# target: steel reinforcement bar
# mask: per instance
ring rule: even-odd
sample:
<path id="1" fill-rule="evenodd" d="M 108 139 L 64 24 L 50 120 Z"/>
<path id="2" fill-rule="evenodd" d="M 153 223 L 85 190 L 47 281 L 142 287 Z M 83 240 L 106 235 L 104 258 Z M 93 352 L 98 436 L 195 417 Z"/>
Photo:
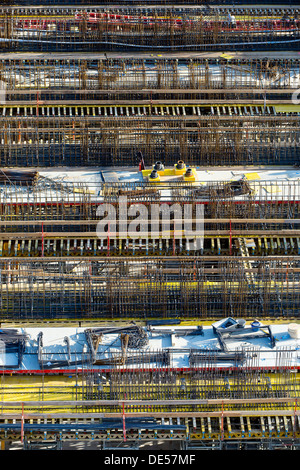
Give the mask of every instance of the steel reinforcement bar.
<path id="1" fill-rule="evenodd" d="M 237 13 L 234 22 L 228 16 L 229 11 L 212 10 L 203 13 L 202 9 L 194 9 L 192 18 L 182 7 L 180 13 L 173 8 L 160 10 L 158 6 L 145 14 L 133 9 L 129 14 L 113 8 L 94 7 L 93 12 L 87 12 L 77 7 L 49 11 L 47 15 L 37 8 L 29 8 L 4 9 L 0 17 L 0 48 L 4 51 L 91 51 L 140 49 L 145 50 L 199 50 L 203 51 L 219 50 L 221 46 L 231 50 L 266 50 L 277 49 L 288 50 L 300 43 L 298 9 L 290 10 L 290 16 L 279 15 L 272 10 L 262 9 L 260 16 L 248 10 Z"/>
<path id="2" fill-rule="evenodd" d="M 158 160 L 171 165 L 179 159 L 198 165 L 271 165 L 294 164 L 299 161 L 299 119 L 297 106 L 274 115 L 269 107 L 264 114 L 263 106 L 250 106 L 244 105 L 242 110 L 236 106 L 221 106 L 223 115 L 214 115 L 215 109 L 210 105 L 201 110 L 199 106 L 175 106 L 145 104 L 136 108 L 129 103 L 123 106 L 98 106 L 93 107 L 79 106 L 55 107 L 49 106 L 45 107 L 33 106 L 8 108 L 9 116 L 0 115 L 0 166 L 18 166 L 22 167 L 63 165 L 70 166 L 130 166 L 138 164 L 137 153 L 142 152 L 147 165 L 152 165 Z M 250 108 L 253 108 L 257 115 L 251 115 Z M 38 112 L 38 116 L 31 115 Z"/>
<path id="3" fill-rule="evenodd" d="M 221 318 L 234 315 L 240 317 L 298 318 L 300 299 L 300 276 L 298 256 L 282 257 L 277 256 L 257 257 L 242 256 L 238 257 L 200 257 L 186 256 L 173 257 L 119 258 L 109 257 L 94 260 L 90 257 L 48 258 L 1 258 L 1 302 L 0 309 L 2 321 L 53 319 L 59 320 L 124 319 L 178 318 L 185 319 Z"/>
<path id="4" fill-rule="evenodd" d="M 134 99 L 143 95 L 147 100 L 151 93 L 154 100 L 158 93 L 172 96 L 186 98 L 189 92 L 194 98 L 221 99 L 222 96 L 236 99 L 237 93 L 242 98 L 260 99 L 265 92 L 267 100 L 287 95 L 299 87 L 297 76 L 299 72 L 299 58 L 251 58 L 245 54 L 243 58 L 222 54 L 218 57 L 180 58 L 117 58 L 104 59 L 100 54 L 82 58 L 79 53 L 62 58 L 60 54 L 51 54 L 40 57 L 25 54 L 16 54 L 2 55 L 0 62 L 0 80 L 5 83 L 6 100 L 27 100 L 36 101 L 37 97 L 48 102 L 50 95 L 52 99 L 61 100 L 62 93 L 64 100 L 83 99 L 122 99 L 126 96 Z"/>
<path id="5" fill-rule="evenodd" d="M 168 256 L 172 259 L 177 256 L 216 256 L 214 255 L 235 257 L 245 251 L 245 256 L 256 255 L 266 256 L 271 255 L 280 257 L 282 255 L 300 255 L 300 242 L 299 231 L 279 231 L 277 235 L 273 235 L 274 231 L 250 231 L 245 235 L 246 230 L 238 234 L 236 230 L 229 235 L 227 230 L 214 237 L 215 230 L 207 232 L 205 236 L 198 236 L 200 243 L 197 245 L 197 237 L 191 240 L 191 235 L 179 237 L 172 233 L 170 239 L 166 235 L 156 234 L 136 238 L 128 235 L 120 235 L 112 240 L 113 234 L 108 234 L 106 238 L 100 238 L 93 232 L 88 233 L 74 232 L 70 234 L 58 232 L 49 233 L 45 232 L 0 234 L 0 258 L 9 258 L 16 259 L 29 257 L 40 258 L 71 257 L 97 259 L 108 257 L 132 256 L 136 257 L 153 256 Z"/>
<path id="6" fill-rule="evenodd" d="M 207 0 L 188 0 L 184 2 L 185 5 L 193 5 L 197 7 L 202 5 L 204 10 L 209 9 L 208 4 L 214 6 L 223 7 L 232 6 L 232 0 L 210 0 L 208 3 Z M 283 3 L 282 0 L 264 0 L 264 5 L 268 5 L 268 8 L 272 9 L 276 8 L 279 13 L 283 14 L 291 8 L 295 6 L 293 0 L 286 0 L 284 8 L 280 7 Z M 70 4 L 70 0 L 31 0 L 29 5 L 36 6 L 44 5 L 52 8 L 57 5 L 58 7 Z M 85 6 L 87 11 L 93 11 L 93 5 L 103 5 L 103 1 L 95 0 L 92 3 L 91 0 L 72 0 L 72 5 Z M 245 0 L 235 0 L 235 6 L 241 5 L 241 9 L 250 8 L 259 13 L 261 9 L 257 6 L 258 4 L 257 0 L 248 0 L 245 6 Z M 109 3 L 108 7 L 115 3 L 118 5 L 125 5 L 128 7 L 135 5 L 141 8 L 140 3 L 136 0 L 114 0 Z M 173 0 L 170 2 L 168 0 L 156 0 L 153 2 L 148 2 L 147 6 L 152 5 L 150 4 L 168 6 L 169 2 L 172 6 L 177 5 L 182 5 L 182 0 Z M 25 0 L 2 0 L 2 5 L 15 6 L 28 6 L 28 2 Z M 279 7 L 275 6 L 273 5 L 280 5 Z"/>

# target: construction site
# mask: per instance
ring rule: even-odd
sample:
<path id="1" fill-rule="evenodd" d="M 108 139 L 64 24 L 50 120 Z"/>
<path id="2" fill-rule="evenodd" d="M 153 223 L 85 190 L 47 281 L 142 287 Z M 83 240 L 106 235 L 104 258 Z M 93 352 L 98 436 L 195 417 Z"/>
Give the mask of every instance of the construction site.
<path id="1" fill-rule="evenodd" d="M 300 6 L 297 2 L 213 1 L 111 1 L 107 6 L 97 1 L 1 1 L 0 12 L 0 450 L 65 450 L 70 443 L 92 443 L 99 451 L 156 449 L 185 452 L 207 450 L 300 450 L 300 433 L 300 179 Z"/>

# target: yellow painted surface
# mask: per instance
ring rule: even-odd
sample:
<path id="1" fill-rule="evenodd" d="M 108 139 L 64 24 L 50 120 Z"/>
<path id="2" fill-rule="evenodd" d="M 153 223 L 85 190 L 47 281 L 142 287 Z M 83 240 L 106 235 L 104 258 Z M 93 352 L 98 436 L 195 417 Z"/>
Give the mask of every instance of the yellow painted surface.
<path id="1" fill-rule="evenodd" d="M 152 183 L 160 183 L 161 179 L 160 180 L 160 176 L 156 177 L 158 178 L 150 178 L 149 176 L 149 182 Z"/>
<path id="2" fill-rule="evenodd" d="M 26 405 L 26 401 L 53 401 L 82 400 L 81 387 L 77 387 L 78 391 L 78 396 L 76 396 L 76 381 L 67 377 L 59 376 L 47 377 L 49 376 L 21 376 L 19 377 L 1 377 L 1 401 L 10 402 L 14 401 L 18 402 L 22 402 Z M 299 394 L 300 384 L 300 374 L 294 374 L 290 380 L 287 376 L 284 380 L 281 373 L 262 373 L 260 377 L 255 377 L 247 382 L 243 383 L 238 383 L 235 376 L 228 376 L 228 383 L 232 392 L 237 392 L 242 385 L 243 391 L 256 389 L 259 390 L 265 390 L 268 376 L 271 386 L 274 386 L 274 390 L 278 390 L 279 384 L 288 385 L 293 381 L 293 386 L 296 396 Z M 68 413 L 77 412 L 76 407 L 70 408 L 64 405 L 43 409 L 39 404 L 36 408 L 32 403 L 27 411 L 25 406 L 25 413 L 38 412 L 47 414 L 60 412 L 61 413 Z M 208 383 L 205 376 L 197 381 L 200 386 L 207 391 L 212 390 L 224 393 L 224 379 L 215 377 L 213 384 Z M 123 396 L 130 391 L 137 393 L 145 394 L 145 388 L 141 390 L 141 385 L 133 383 L 131 384 L 118 384 L 120 396 Z M 159 384 L 152 383 L 149 389 L 149 397 L 154 400 L 161 398 L 162 391 L 169 389 L 169 384 Z M 21 410 L 21 405 L 12 405 L 11 408 L 2 408 L 1 413 L 9 413 Z M 268 409 L 272 408 L 277 409 L 278 405 L 274 404 L 268 405 L 260 404 L 259 409 L 263 410 L 264 406 Z M 186 376 L 187 391 L 192 390 L 189 386 L 194 385 L 190 380 L 188 376 Z M 181 375 L 177 376 L 175 387 L 179 388 Z M 127 412 L 136 411 L 139 405 L 136 407 L 132 406 Z M 109 385 L 104 385 L 104 393 L 109 392 Z M 293 410 L 294 404 L 289 403 L 288 408 Z M 163 411 L 163 406 L 160 405 L 160 411 Z M 88 410 L 93 413 L 93 409 Z M 80 380 L 77 384 L 81 385 Z M 255 410 L 256 405 L 252 406 Z M 155 406 L 155 400 L 152 404 Z"/>
<path id="3" fill-rule="evenodd" d="M 96 194 L 95 190 L 88 189 L 84 188 L 83 189 L 81 188 L 74 188 L 73 191 L 75 193 L 81 193 Z"/>
<path id="4" fill-rule="evenodd" d="M 257 180 L 261 179 L 258 173 L 256 172 L 252 173 L 246 173 L 245 176 L 247 179 L 248 180 Z"/>
<path id="5" fill-rule="evenodd" d="M 263 186 L 263 187 L 268 193 L 275 194 L 280 193 L 282 192 L 281 188 L 276 185 L 265 185 L 267 186 Z"/>
<path id="6" fill-rule="evenodd" d="M 229 54 L 223 53 L 219 56 L 227 59 L 233 59 L 231 58 L 235 57 Z"/>
<path id="7" fill-rule="evenodd" d="M 185 166 L 182 170 L 177 170 L 174 164 L 174 168 L 166 168 L 157 172 L 160 177 L 161 177 L 160 181 L 165 182 L 167 181 L 166 177 L 181 176 L 185 177 L 184 176 L 185 173 L 187 168 Z M 142 175 L 144 179 L 148 179 L 150 175 L 153 170 L 154 169 L 148 169 L 146 170 L 142 170 Z M 195 179 L 188 179 L 184 178 L 184 180 L 189 181 L 195 181 L 195 180 L 197 176 L 197 172 L 196 168 L 191 168 L 193 172 L 194 177 L 193 178 Z"/>
<path id="8" fill-rule="evenodd" d="M 201 282 L 197 281 L 191 282 L 149 282 L 149 281 L 138 283 L 139 287 L 144 288 L 149 288 L 149 286 L 157 286 L 165 288 L 176 288 L 181 289 L 183 285 L 187 288 L 193 289 L 206 286 L 208 287 L 212 286 L 216 287 L 216 285 L 222 286 L 222 285 L 226 284 L 237 289 L 241 289 L 241 282 L 231 282 L 224 280 L 219 282 L 213 281 L 209 281 Z M 270 280 L 269 284 L 270 290 L 276 288 L 276 282 Z M 253 285 L 260 285 L 260 281 L 256 282 L 253 282 Z M 244 283 L 246 284 L 247 282 L 245 279 Z"/>
<path id="9" fill-rule="evenodd" d="M 46 401 L 64 401 L 81 399 L 81 377 L 78 375 L 77 386 L 75 377 L 70 378 L 67 376 L 1 376 L 0 387 L 0 407 L 1 405 L 1 401 L 6 402 Z M 71 412 L 72 410 L 64 406 L 63 412 Z M 1 411 L 9 413 L 12 410 L 8 409 L 4 409 Z M 79 393 L 79 399 L 76 395 L 76 389 Z"/>
<path id="10" fill-rule="evenodd" d="M 189 182 L 196 182 L 197 180 L 197 173 L 196 169 L 192 168 L 192 175 L 190 177 L 186 177 L 185 174 L 183 177 L 184 181 Z"/>
<path id="11" fill-rule="evenodd" d="M 276 112 L 300 112 L 300 105 L 274 105 Z"/>

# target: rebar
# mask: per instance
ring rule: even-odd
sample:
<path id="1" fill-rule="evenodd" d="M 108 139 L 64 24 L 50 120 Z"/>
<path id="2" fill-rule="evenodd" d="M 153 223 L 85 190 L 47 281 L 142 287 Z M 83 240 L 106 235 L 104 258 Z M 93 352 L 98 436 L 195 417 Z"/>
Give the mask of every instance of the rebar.
<path id="1" fill-rule="evenodd" d="M 222 11 L 214 10 L 205 11 L 200 7 L 193 8 L 193 16 L 189 16 L 189 7 L 184 7 L 177 11 L 175 7 L 153 7 L 144 14 L 133 6 L 123 10 L 121 5 L 117 10 L 113 8 L 95 7 L 91 13 L 79 7 L 69 7 L 65 12 L 63 7 L 59 9 L 53 8 L 45 18 L 40 8 L 1 8 L 0 13 L 0 46 L 2 50 L 43 51 L 86 51 L 139 49 L 146 50 L 172 50 L 176 51 L 189 50 L 218 50 L 224 46 L 229 50 L 269 50 L 276 49 L 288 50 L 299 43 L 299 28 L 298 9 L 290 9 L 290 14 L 281 14 L 272 10 L 263 9 L 253 12 L 245 9 L 236 13 L 234 23 L 226 8 Z M 229 12 L 234 13 L 235 8 L 231 8 Z"/>

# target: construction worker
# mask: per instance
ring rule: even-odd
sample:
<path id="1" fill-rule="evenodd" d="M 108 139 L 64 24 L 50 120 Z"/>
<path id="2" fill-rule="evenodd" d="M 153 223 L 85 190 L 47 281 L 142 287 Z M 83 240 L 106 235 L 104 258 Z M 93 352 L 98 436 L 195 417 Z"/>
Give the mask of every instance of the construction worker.
<path id="1" fill-rule="evenodd" d="M 236 27 L 236 19 L 234 15 L 231 15 L 231 14 L 229 11 L 228 18 L 229 27 L 234 28 Z"/>
<path id="2" fill-rule="evenodd" d="M 231 26 L 232 28 L 236 28 L 236 19 L 234 15 L 231 15 Z"/>

